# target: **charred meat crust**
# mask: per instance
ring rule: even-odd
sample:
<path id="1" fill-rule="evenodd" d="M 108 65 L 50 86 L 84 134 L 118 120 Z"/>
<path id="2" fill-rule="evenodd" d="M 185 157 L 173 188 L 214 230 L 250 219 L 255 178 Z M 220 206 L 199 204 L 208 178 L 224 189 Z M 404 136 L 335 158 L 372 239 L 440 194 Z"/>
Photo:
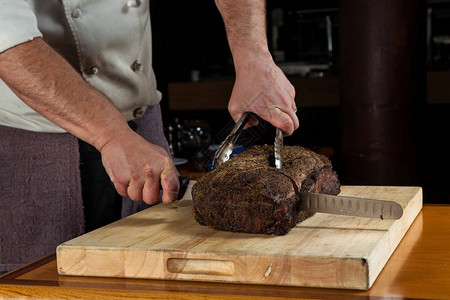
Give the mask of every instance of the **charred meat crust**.
<path id="1" fill-rule="evenodd" d="M 273 168 L 273 146 L 263 145 L 265 146 L 255 146 L 236 156 L 199 179 L 192 189 L 193 203 L 193 214 L 198 224 L 211 226 L 217 229 L 236 232 L 259 233 L 279 235 L 284 235 L 299 222 L 311 217 L 313 213 L 302 211 L 298 191 L 304 191 L 337 195 L 340 190 L 340 184 L 329 160 L 323 156 L 298 146 L 285 146 L 283 150 L 284 165 L 281 170 Z"/>

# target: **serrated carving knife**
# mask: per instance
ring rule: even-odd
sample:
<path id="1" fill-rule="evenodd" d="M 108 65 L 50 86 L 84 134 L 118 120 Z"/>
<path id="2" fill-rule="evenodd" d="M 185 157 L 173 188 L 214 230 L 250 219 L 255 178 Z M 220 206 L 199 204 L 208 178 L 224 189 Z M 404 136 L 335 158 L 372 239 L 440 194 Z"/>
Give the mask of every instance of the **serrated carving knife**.
<path id="1" fill-rule="evenodd" d="M 306 211 L 341 215 L 354 216 L 369 218 L 392 219 L 393 220 L 400 219 L 403 214 L 403 208 L 399 203 L 392 201 L 356 197 L 344 196 L 337 196 L 304 192 L 298 192 L 301 196 L 301 203 L 302 205 L 301 210 Z"/>

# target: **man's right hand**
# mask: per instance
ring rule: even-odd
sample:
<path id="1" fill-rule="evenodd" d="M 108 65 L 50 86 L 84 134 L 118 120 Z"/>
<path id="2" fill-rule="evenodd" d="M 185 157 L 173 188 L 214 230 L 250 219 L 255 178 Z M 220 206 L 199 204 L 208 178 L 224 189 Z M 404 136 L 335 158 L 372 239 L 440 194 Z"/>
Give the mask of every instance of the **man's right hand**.
<path id="1" fill-rule="evenodd" d="M 118 193 L 123 196 L 129 196 L 132 200 L 137 201 L 142 200 L 148 204 L 154 204 L 158 202 L 160 193 L 160 180 L 163 191 L 162 201 L 165 203 L 170 203 L 176 200 L 178 194 L 179 186 L 178 173 L 171 159 L 165 150 L 159 146 L 151 144 L 134 132 L 130 131 L 128 134 L 116 136 L 100 148 L 103 164 L 115 187 Z"/>
<path id="2" fill-rule="evenodd" d="M 0 53 L 0 77 L 24 102 L 46 118 L 98 149 L 102 155 L 103 165 L 114 183 L 119 194 L 129 197 L 137 201 L 141 199 L 150 204 L 158 202 L 159 196 L 159 179 L 163 188 L 163 202 L 168 203 L 176 199 L 179 184 L 176 170 L 168 154 L 161 147 L 151 144 L 130 129 L 125 119 L 113 104 L 102 94 L 94 89 L 57 53 L 40 38 L 36 38 Z"/>

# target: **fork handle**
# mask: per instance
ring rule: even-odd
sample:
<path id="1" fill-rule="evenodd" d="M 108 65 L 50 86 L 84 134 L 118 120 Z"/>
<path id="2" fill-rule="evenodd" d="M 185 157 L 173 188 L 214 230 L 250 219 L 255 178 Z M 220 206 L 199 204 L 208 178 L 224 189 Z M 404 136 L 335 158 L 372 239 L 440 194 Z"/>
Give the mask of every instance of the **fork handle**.
<path id="1" fill-rule="evenodd" d="M 235 136 L 239 136 L 235 134 L 237 133 L 240 133 L 247 122 L 249 118 L 251 113 L 249 112 L 244 112 L 241 116 L 237 123 L 235 125 L 230 133 L 230 135 Z"/>

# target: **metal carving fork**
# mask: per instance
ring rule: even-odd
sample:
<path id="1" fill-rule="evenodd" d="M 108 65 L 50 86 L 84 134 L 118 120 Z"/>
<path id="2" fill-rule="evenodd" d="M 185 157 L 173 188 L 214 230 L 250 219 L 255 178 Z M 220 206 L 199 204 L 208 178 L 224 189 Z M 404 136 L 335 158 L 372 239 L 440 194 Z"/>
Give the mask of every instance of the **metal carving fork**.
<path id="1" fill-rule="evenodd" d="M 276 132 L 274 144 L 274 150 L 275 166 L 277 169 L 281 169 L 283 164 L 282 151 L 283 153 L 283 133 L 281 129 L 277 128 L 276 127 Z"/>
<path id="2" fill-rule="evenodd" d="M 229 160 L 235 143 L 240 134 L 248 120 L 252 117 L 253 113 L 249 112 L 244 112 L 239 120 L 235 125 L 231 132 L 221 144 L 216 152 L 212 162 L 212 169 L 216 168 L 223 163 Z"/>

